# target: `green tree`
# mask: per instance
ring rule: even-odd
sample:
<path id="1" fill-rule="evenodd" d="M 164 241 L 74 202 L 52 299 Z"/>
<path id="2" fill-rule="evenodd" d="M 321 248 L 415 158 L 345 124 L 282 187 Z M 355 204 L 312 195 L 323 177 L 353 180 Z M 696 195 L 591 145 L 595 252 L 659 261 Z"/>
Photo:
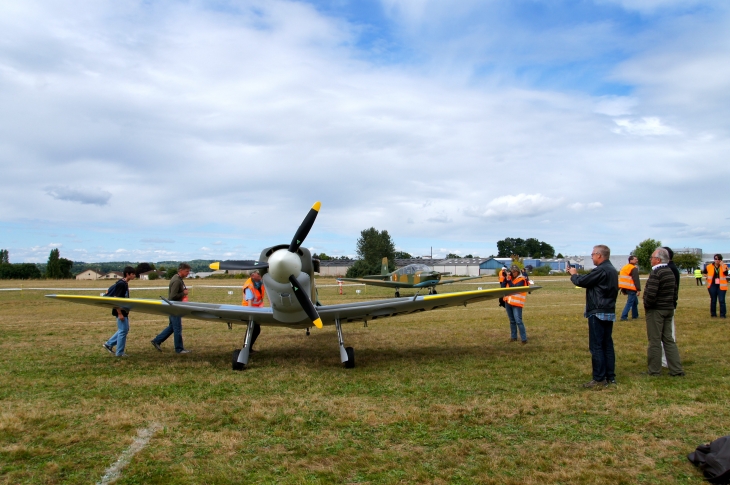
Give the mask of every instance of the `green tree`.
<path id="1" fill-rule="evenodd" d="M 650 238 L 639 243 L 631 253 L 638 258 L 639 266 L 643 271 L 650 271 L 651 267 L 650 259 L 652 254 L 657 248 L 661 246 L 661 242 Z"/>
<path id="2" fill-rule="evenodd" d="M 74 262 L 65 258 L 59 258 L 59 265 L 61 274 L 60 278 L 66 279 L 70 279 L 74 278 L 74 277 L 71 271 Z"/>
<path id="3" fill-rule="evenodd" d="M 697 255 L 689 253 L 675 253 L 673 260 L 676 266 L 681 269 L 689 271 L 694 269 L 700 267 L 701 261 L 701 257 Z"/>
<path id="4" fill-rule="evenodd" d="M 450 253 L 444 258 L 447 259 L 461 259 L 461 256 L 458 255 L 454 253 Z"/>
<path id="5" fill-rule="evenodd" d="M 563 253 L 558 253 L 556 257 L 555 255 L 556 258 L 561 259 L 565 257 L 561 254 Z"/>
<path id="6" fill-rule="evenodd" d="M 391 271 L 395 269 L 394 261 L 395 259 L 395 246 L 387 230 L 379 231 L 372 227 L 362 231 L 356 245 L 358 257 L 369 264 L 374 264 L 379 267 L 383 257 L 387 257 L 389 261 L 389 267 L 392 267 Z"/>
<path id="7" fill-rule="evenodd" d="M 468 254 L 463 257 L 465 258 L 470 258 L 468 259 L 474 258 L 478 258 L 478 256 L 473 256 L 472 254 Z"/>
<path id="8" fill-rule="evenodd" d="M 542 258 L 540 257 L 550 258 L 554 257 L 555 251 L 552 245 L 545 242 L 540 241 L 535 238 L 529 238 L 526 240 L 519 238 L 506 238 L 497 242 L 498 253 L 497 257 L 510 257 L 514 254 L 524 257 L 528 256 L 536 258 Z"/>
<path id="9" fill-rule="evenodd" d="M 173 267 L 171 267 L 166 270 L 165 278 L 167 279 L 171 279 L 177 272 L 177 269 Z"/>
<path id="10" fill-rule="evenodd" d="M 136 271 L 137 275 L 141 275 L 139 274 L 145 273 L 154 269 L 154 266 L 149 263 L 145 262 L 144 262 L 137 264 Z"/>
<path id="11" fill-rule="evenodd" d="M 149 274 L 148 277 L 149 280 L 156 280 L 160 277 L 159 276 L 157 272 L 153 272 Z"/>
<path id="12" fill-rule="evenodd" d="M 60 252 L 58 248 L 55 248 L 50 251 L 49 258 L 47 263 L 46 272 L 46 277 L 50 279 L 60 279 L 62 276 L 62 272 L 60 262 Z"/>
<path id="13" fill-rule="evenodd" d="M 3 249 L 1 250 L 0 251 L 0 264 L 9 264 L 9 254 L 8 250 L 4 249 Z"/>
<path id="14" fill-rule="evenodd" d="M 395 254 L 395 258 L 398 259 L 412 259 L 413 257 L 412 255 L 406 252 L 402 251 L 396 251 Z"/>
<path id="15" fill-rule="evenodd" d="M 316 253 L 314 256 L 322 261 L 334 259 L 332 257 L 327 255 L 323 252 L 318 255 Z"/>
<path id="16" fill-rule="evenodd" d="M 356 244 L 356 248 L 360 261 L 356 261 L 354 265 L 348 269 L 346 277 L 358 277 L 370 274 L 380 274 L 382 257 L 388 257 L 388 271 L 395 271 L 395 246 L 387 230 L 379 231 L 372 227 L 361 231 L 361 235 Z"/>

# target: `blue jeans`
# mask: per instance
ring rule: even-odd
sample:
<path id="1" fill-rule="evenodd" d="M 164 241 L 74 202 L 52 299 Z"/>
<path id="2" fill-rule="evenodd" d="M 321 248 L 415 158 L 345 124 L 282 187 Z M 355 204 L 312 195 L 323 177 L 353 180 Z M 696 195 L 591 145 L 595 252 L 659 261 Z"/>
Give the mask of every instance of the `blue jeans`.
<path id="1" fill-rule="evenodd" d="M 638 299 L 636 291 L 627 291 L 628 299 L 620 318 L 624 320 L 628 319 L 629 310 L 631 310 L 632 316 L 633 319 L 637 319 L 639 315 L 638 308 Z"/>
<path id="2" fill-rule="evenodd" d="M 182 317 L 176 316 L 169 316 L 169 325 L 157 336 L 152 340 L 160 346 L 169 336 L 174 334 L 174 343 L 175 351 L 178 353 L 184 350 L 182 332 Z"/>
<path id="3" fill-rule="evenodd" d="M 523 323 L 522 318 L 522 313 L 523 307 L 513 306 L 508 303 L 504 306 L 506 306 L 506 311 L 510 322 L 511 336 L 512 340 L 517 338 L 517 330 L 519 327 L 520 336 L 522 341 L 527 341 L 526 330 Z"/>
<path id="4" fill-rule="evenodd" d="M 720 316 L 725 318 L 726 314 L 726 307 L 725 298 L 727 291 L 721 291 L 719 285 L 714 285 L 714 284 L 708 288 L 709 293 L 711 297 L 711 307 L 710 305 L 711 316 L 717 316 L 716 309 L 718 299 L 719 300 L 720 310 Z"/>
<path id="5" fill-rule="evenodd" d="M 128 317 L 123 317 L 121 318 L 117 318 L 117 324 L 118 330 L 106 343 L 107 346 L 112 347 L 117 346 L 116 355 L 119 356 L 123 355 L 125 351 L 127 335 L 129 331 L 129 321 Z"/>
<path id="6" fill-rule="evenodd" d="M 592 315 L 588 317 L 589 333 L 589 347 L 592 358 L 593 379 L 599 382 L 605 379 L 611 380 L 615 379 L 615 356 L 612 336 L 613 322 L 601 320 Z"/>

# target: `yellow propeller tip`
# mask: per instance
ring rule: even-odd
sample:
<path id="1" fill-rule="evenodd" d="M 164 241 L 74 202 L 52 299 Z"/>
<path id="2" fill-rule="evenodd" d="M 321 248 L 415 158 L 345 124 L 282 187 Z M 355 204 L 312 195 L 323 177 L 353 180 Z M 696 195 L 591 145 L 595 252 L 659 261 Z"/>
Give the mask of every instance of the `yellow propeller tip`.
<path id="1" fill-rule="evenodd" d="M 323 329 L 323 325 L 321 319 L 322 318 L 319 318 L 313 321 L 314 326 L 321 329 L 322 327 Z"/>
<path id="2" fill-rule="evenodd" d="M 321 206 L 321 202 L 319 201 L 317 201 L 312 207 L 315 211 L 319 212 Z"/>
<path id="3" fill-rule="evenodd" d="M 220 262 L 214 262 L 209 265 L 210 269 L 215 270 L 215 271 L 219 270 L 220 264 Z"/>

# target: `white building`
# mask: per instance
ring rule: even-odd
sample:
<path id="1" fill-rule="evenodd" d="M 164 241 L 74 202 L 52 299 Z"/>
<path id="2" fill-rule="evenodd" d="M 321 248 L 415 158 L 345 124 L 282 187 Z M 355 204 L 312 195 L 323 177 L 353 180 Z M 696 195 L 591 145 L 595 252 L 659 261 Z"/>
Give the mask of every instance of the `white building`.
<path id="1" fill-rule="evenodd" d="M 75 276 L 75 280 L 96 280 L 101 279 L 105 276 L 103 274 L 93 269 L 87 269 Z"/>

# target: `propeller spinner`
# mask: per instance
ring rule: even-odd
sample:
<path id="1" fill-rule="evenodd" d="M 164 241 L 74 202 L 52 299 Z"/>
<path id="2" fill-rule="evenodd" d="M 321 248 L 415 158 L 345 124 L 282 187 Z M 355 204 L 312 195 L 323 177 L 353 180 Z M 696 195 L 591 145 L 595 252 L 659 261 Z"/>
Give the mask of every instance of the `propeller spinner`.
<path id="1" fill-rule="evenodd" d="M 322 322 L 311 300 L 303 290 L 296 277 L 301 271 L 302 267 L 298 252 L 299 248 L 310 231 L 316 219 L 321 205 L 318 200 L 312 207 L 297 230 L 288 248 L 275 251 L 269 258 L 267 262 L 255 261 L 228 261 L 212 263 L 209 268 L 216 270 L 252 270 L 268 268 L 269 275 L 276 281 L 283 284 L 290 283 L 296 297 L 302 308 L 316 328 L 322 328 Z"/>

